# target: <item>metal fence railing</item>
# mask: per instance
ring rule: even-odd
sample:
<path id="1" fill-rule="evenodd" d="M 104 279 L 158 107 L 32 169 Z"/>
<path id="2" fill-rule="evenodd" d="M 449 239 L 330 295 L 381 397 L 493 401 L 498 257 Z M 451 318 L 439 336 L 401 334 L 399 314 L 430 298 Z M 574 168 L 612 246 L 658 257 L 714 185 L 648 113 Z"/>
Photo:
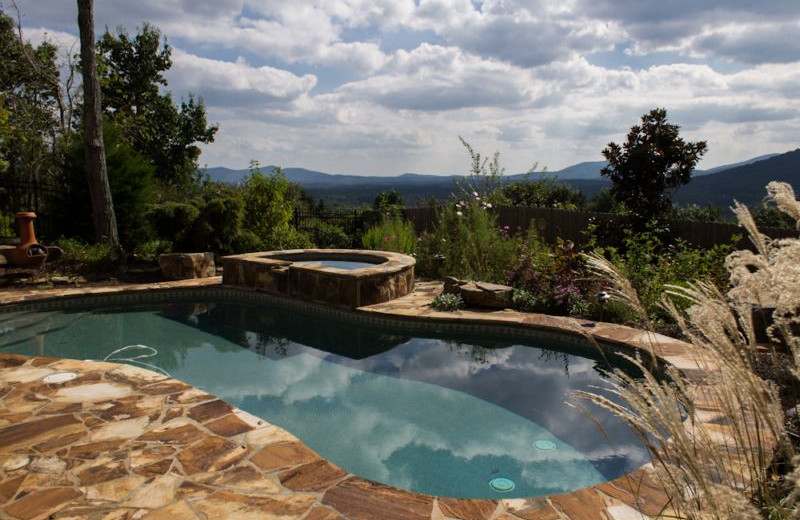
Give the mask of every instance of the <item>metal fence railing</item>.
<path id="1" fill-rule="evenodd" d="M 18 235 L 14 214 L 20 211 L 33 211 L 38 215 L 34 224 L 37 238 L 41 240 L 48 238 L 50 233 L 56 229 L 56 223 L 57 215 L 48 209 L 54 207 L 54 203 L 59 197 L 63 197 L 63 191 L 56 185 L 45 182 L 29 182 L 9 181 L 0 179 L 0 239 L 7 242 L 15 239 Z"/>
<path id="2" fill-rule="evenodd" d="M 339 228 L 349 234 L 360 234 L 365 229 L 365 224 L 369 224 L 372 220 L 371 215 L 372 211 L 368 211 L 355 209 L 329 210 L 310 210 L 295 208 L 292 220 L 292 224 L 297 230 L 308 232 L 313 230 L 321 226 L 334 226 Z"/>

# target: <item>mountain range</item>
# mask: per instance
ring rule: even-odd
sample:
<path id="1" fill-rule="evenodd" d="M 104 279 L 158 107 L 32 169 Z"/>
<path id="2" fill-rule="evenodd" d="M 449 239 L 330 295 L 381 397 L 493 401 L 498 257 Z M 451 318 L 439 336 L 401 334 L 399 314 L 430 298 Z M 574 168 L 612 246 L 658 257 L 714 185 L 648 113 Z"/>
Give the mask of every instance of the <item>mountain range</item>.
<path id="1" fill-rule="evenodd" d="M 693 179 L 689 184 L 678 189 L 672 198 L 678 203 L 689 204 L 729 206 L 734 199 L 753 205 L 763 199 L 766 184 L 772 180 L 787 181 L 800 192 L 800 149 L 786 153 L 764 155 L 740 162 L 703 170 L 695 170 Z M 463 175 L 437 175 L 408 173 L 396 176 L 369 176 L 325 173 L 301 168 L 283 168 L 283 172 L 289 180 L 301 186 L 312 198 L 324 200 L 328 205 L 371 203 L 379 192 L 396 189 L 408 204 L 414 204 L 432 197 L 442 200 L 448 198 L 454 190 L 456 181 L 463 179 Z M 558 171 L 546 173 L 580 190 L 589 198 L 611 184 L 600 176 L 600 170 L 607 164 L 603 161 L 578 163 Z M 238 183 L 245 179 L 249 173 L 248 169 L 236 170 L 214 166 L 203 171 L 212 181 Z M 504 182 L 515 182 L 523 179 L 529 174 L 513 174 L 503 176 Z M 275 166 L 263 167 L 263 172 L 271 172 Z"/>

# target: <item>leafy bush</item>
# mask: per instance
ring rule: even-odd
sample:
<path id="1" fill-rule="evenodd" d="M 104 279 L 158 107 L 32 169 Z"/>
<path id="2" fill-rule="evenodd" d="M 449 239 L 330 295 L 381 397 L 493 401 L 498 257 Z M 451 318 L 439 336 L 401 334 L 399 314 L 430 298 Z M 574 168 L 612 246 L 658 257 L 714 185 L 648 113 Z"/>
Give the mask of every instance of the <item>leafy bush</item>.
<path id="1" fill-rule="evenodd" d="M 514 309 L 525 312 L 535 312 L 539 306 L 539 303 L 535 295 L 530 291 L 523 289 L 514 289 L 512 296 L 512 304 Z"/>
<path id="2" fill-rule="evenodd" d="M 434 297 L 430 305 L 434 310 L 441 311 L 446 311 L 448 312 L 460 309 L 464 307 L 464 303 L 462 297 L 458 294 L 441 293 Z"/>
<path id="3" fill-rule="evenodd" d="M 200 215 L 200 208 L 201 204 L 195 203 L 186 203 L 170 201 L 151 206 L 146 213 L 148 220 L 158 236 L 163 240 L 167 240 L 174 243 L 180 248 L 183 244 L 192 227 Z"/>
<path id="4" fill-rule="evenodd" d="M 375 250 L 393 251 L 401 253 L 410 254 L 414 252 L 416 248 L 416 235 L 414 227 L 412 223 L 405 220 L 399 215 L 388 215 L 381 219 L 380 223 L 368 229 L 365 233 L 362 239 L 362 243 L 365 248 Z"/>
<path id="5" fill-rule="evenodd" d="M 418 261 L 417 270 L 423 276 L 438 278 L 452 276 L 482 281 L 503 283 L 506 279 L 508 268 L 516 263 L 518 252 L 524 241 L 510 236 L 498 227 L 495 216 L 487 210 L 490 206 L 480 200 L 480 196 L 473 194 L 473 199 L 446 206 L 440 210 L 434 230 L 424 235 L 418 243 L 417 250 Z"/>
<path id="6" fill-rule="evenodd" d="M 224 254 L 253 251 L 312 247 L 312 242 L 308 236 L 297 231 L 289 225 L 293 208 L 291 185 L 279 170 L 268 176 L 262 175 L 257 164 L 253 162 L 251 175 L 242 186 L 236 187 L 214 182 L 207 182 L 200 186 L 199 195 L 186 202 L 166 202 L 151 206 L 147 214 L 148 220 L 155 229 L 159 239 L 172 242 L 176 251 L 211 251 Z"/>
<path id="7" fill-rule="evenodd" d="M 733 245 L 717 245 L 710 249 L 695 248 L 682 241 L 666 244 L 663 238 L 664 234 L 651 222 L 643 232 L 635 232 L 630 229 L 624 229 L 621 247 L 600 247 L 595 244 L 594 250 L 604 256 L 629 279 L 650 319 L 656 322 L 673 321 L 660 304 L 661 296 L 667 285 L 683 285 L 689 280 L 697 279 L 710 283 L 724 291 L 728 285 L 728 274 L 724 265 L 726 256 L 734 250 Z M 685 300 L 676 300 L 675 304 L 683 309 L 690 303 Z M 735 244 L 739 237 L 734 237 Z"/>
<path id="8" fill-rule="evenodd" d="M 315 247 L 320 248 L 347 249 L 353 247 L 352 239 L 341 227 L 323 222 L 315 221 L 308 226 L 303 228 L 303 232 L 307 234 Z"/>
<path id="9" fill-rule="evenodd" d="M 537 179 L 533 179 L 530 173 L 521 181 L 502 187 L 501 192 L 506 204 L 516 206 L 526 206 L 545 207 L 574 210 L 584 207 L 586 203 L 585 197 L 580 190 L 559 181 L 554 175 L 543 175 Z"/>
<path id="10" fill-rule="evenodd" d="M 180 252 L 203 251 L 211 251 L 221 253 L 239 252 L 242 244 L 247 242 L 242 228 L 244 205 L 235 188 L 215 183 L 208 183 L 203 186 L 201 195 L 187 202 L 166 202 L 150 207 L 147 214 L 148 219 L 156 231 L 158 239 L 172 242 L 175 250 Z"/>
<path id="11" fill-rule="evenodd" d="M 245 182 L 241 193 L 244 204 L 243 213 L 243 224 L 245 229 L 255 234 L 260 240 L 259 249 L 270 250 L 294 248 L 300 243 L 307 244 L 308 240 L 301 240 L 297 232 L 290 226 L 294 205 L 291 195 L 290 184 L 280 168 L 276 168 L 270 175 L 263 175 L 257 162 L 253 161 L 250 166 L 250 175 Z"/>
<path id="12" fill-rule="evenodd" d="M 688 220 L 704 222 L 721 222 L 725 221 L 721 207 L 711 205 L 701 206 L 693 204 L 681 206 L 673 206 L 670 216 L 671 219 L 680 220 Z"/>
<path id="13" fill-rule="evenodd" d="M 151 261 L 156 259 L 161 254 L 171 252 L 173 247 L 172 241 L 164 240 L 151 240 L 137 245 L 134 250 L 134 253 L 139 259 Z"/>
<path id="14" fill-rule="evenodd" d="M 572 242 L 559 239 L 556 245 L 550 248 L 534 240 L 528 239 L 530 246 L 527 254 L 521 257 L 508 277 L 508 283 L 518 289 L 519 310 L 534 311 L 553 314 L 586 314 L 589 310 L 589 300 L 593 286 L 585 276 L 584 262 Z"/>
<path id="15" fill-rule="evenodd" d="M 116 260 L 115 254 L 109 244 L 104 242 L 93 244 L 88 244 L 78 238 L 67 238 L 61 237 L 54 242 L 54 245 L 62 249 L 64 253 L 59 260 L 59 263 L 67 265 L 78 265 L 89 271 L 98 272 L 107 270 Z"/>
<path id="16" fill-rule="evenodd" d="M 773 228 L 792 231 L 797 231 L 796 222 L 792 217 L 774 207 L 763 205 L 753 211 L 752 215 L 755 222 L 760 228 Z"/>
<path id="17" fill-rule="evenodd" d="M 15 217 L 13 213 L 5 213 L 0 210 L 0 237 L 8 237 L 16 235 L 15 224 Z"/>

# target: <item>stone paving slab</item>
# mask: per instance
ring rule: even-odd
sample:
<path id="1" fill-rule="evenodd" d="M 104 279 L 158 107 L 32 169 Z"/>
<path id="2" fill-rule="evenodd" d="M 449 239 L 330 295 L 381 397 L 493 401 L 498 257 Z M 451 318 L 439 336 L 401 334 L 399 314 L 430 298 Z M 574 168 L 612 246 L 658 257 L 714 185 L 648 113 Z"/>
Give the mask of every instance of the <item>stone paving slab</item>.
<path id="1" fill-rule="evenodd" d="M 398 519 L 443 520 L 604 520 L 645 519 L 665 513 L 668 499 L 648 466 L 608 483 L 570 493 L 529 499 L 469 500 L 435 497 L 401 490 L 352 475 L 321 458 L 289 432 L 235 408 L 212 395 L 165 376 L 141 368 L 113 363 L 33 358 L 0 353 L 0 519 L 180 520 L 211 519 L 387 520 Z M 698 368 L 684 342 L 620 326 L 504 310 L 490 312 L 462 311 L 441 314 L 428 306 L 442 284 L 419 281 L 413 293 L 403 298 L 361 309 L 357 312 L 451 321 L 462 320 L 559 330 L 647 350 L 677 366 L 692 371 L 697 386 L 701 389 L 707 367 Z M 147 291 L 220 285 L 220 277 L 143 285 L 0 292 L 0 303 L 125 291 Z M 65 371 L 77 372 L 77 378 L 63 383 L 45 383 L 43 377 Z M 717 418 L 712 402 L 707 404 L 704 415 L 710 423 Z"/>

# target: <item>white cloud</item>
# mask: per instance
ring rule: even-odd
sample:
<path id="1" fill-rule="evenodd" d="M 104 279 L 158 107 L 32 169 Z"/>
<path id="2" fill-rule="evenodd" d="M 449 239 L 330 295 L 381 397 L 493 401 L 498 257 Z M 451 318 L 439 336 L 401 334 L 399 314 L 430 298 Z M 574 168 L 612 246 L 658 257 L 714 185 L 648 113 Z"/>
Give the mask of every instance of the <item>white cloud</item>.
<path id="1" fill-rule="evenodd" d="M 74 54 L 80 52 L 80 43 L 78 38 L 73 34 L 56 30 L 50 30 L 42 28 L 36 28 L 34 29 L 26 29 L 24 32 L 24 38 L 29 41 L 32 45 L 37 46 L 46 41 L 57 46 L 63 53 L 69 53 Z"/>
<path id="2" fill-rule="evenodd" d="M 643 2 L 636 0 L 579 0 L 576 11 L 598 19 L 614 22 L 624 35 L 619 41 L 624 41 L 626 35 L 632 42 L 632 49 L 639 53 L 686 48 L 687 44 L 695 37 L 714 28 L 732 23 L 744 26 L 751 24 L 769 24 L 777 27 L 788 22 L 800 20 L 800 4 L 794 0 L 766 0 L 758 3 L 745 0 L 681 0 L 670 2 Z"/>
<path id="3" fill-rule="evenodd" d="M 692 40 L 690 50 L 700 55 L 714 55 L 749 64 L 774 63 L 791 63 L 800 60 L 800 19 L 786 23 L 765 23 L 749 25 L 741 24 L 733 24 L 715 28 L 706 31 Z"/>
<path id="4" fill-rule="evenodd" d="M 308 74 L 301 77 L 287 71 L 269 67 L 251 67 L 243 60 L 228 62 L 204 58 L 173 47 L 172 55 L 173 65 L 169 72 L 169 87 L 180 92 L 196 92 L 201 94 L 209 104 L 217 106 L 238 106 L 257 111 L 266 105 L 289 103 L 308 93 L 316 85 L 316 77 Z"/>
<path id="5" fill-rule="evenodd" d="M 557 3 L 540 0 L 315 0 L 246 2 L 239 0 L 143 0 L 134 3 L 96 0 L 96 28 L 124 26 L 132 34 L 145 20 L 160 28 L 175 48 L 169 86 L 177 99 L 191 91 L 205 99 L 211 120 L 221 124 L 214 144 L 205 147 L 203 162 L 241 168 L 251 159 L 345 173 L 463 172 L 467 166 L 457 136 L 464 135 L 482 152 L 502 151 L 509 172 L 524 171 L 536 160 L 554 170 L 582 160 L 597 160 L 609 139 L 619 141 L 644 112 L 663 105 L 690 139 L 708 139 L 711 148 L 703 167 L 796 147 L 800 90 L 800 4 L 795 0 L 681 0 L 663 3 L 628 0 L 569 0 Z M 75 3 L 18 0 L 27 36 L 38 43 L 46 32 L 60 42 L 75 41 L 77 31 Z M 592 64 L 595 55 L 607 56 L 602 66 Z"/>
<path id="6" fill-rule="evenodd" d="M 530 73 L 506 64 L 482 59 L 466 54 L 454 47 L 445 47 L 423 44 L 412 52 L 398 51 L 387 63 L 382 74 L 375 75 L 365 80 L 344 84 L 340 90 L 347 99 L 361 99 L 399 110 L 451 111 L 467 107 L 498 106 L 523 106 L 533 101 L 536 95 Z"/>

